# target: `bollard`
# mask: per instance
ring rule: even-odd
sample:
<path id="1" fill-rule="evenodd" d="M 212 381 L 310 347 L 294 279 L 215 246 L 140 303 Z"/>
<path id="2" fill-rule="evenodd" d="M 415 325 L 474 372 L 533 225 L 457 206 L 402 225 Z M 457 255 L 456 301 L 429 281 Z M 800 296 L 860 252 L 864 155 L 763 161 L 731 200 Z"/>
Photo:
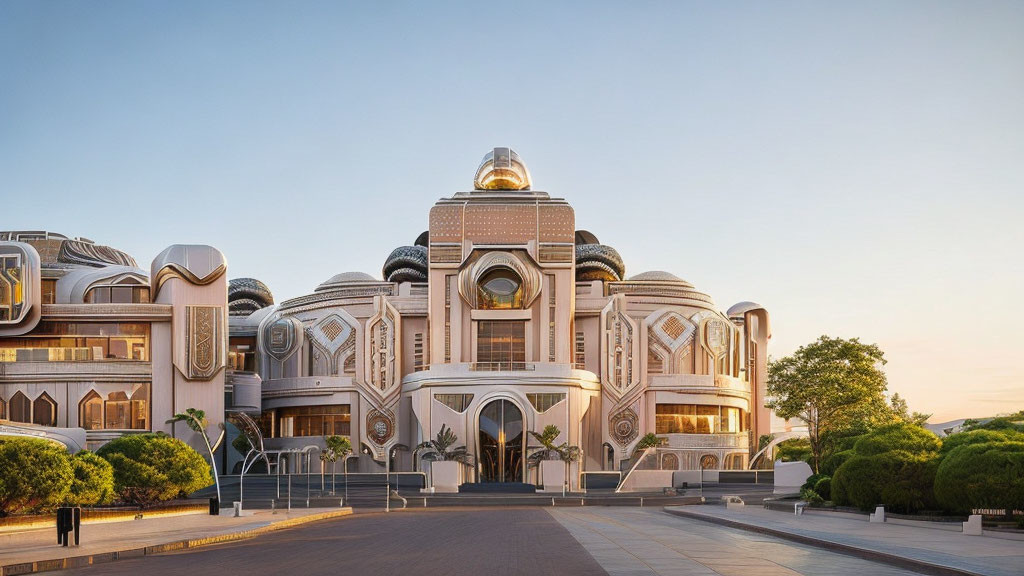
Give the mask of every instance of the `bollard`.
<path id="1" fill-rule="evenodd" d="M 215 516 L 220 514 L 220 510 L 219 501 L 217 497 L 211 497 L 209 500 L 209 514 Z"/>
<path id="2" fill-rule="evenodd" d="M 982 520 L 982 515 L 970 515 L 967 522 L 962 522 L 962 534 L 969 535 L 979 536 L 983 535 Z"/>
<path id="3" fill-rule="evenodd" d="M 874 513 L 869 513 L 869 522 L 874 523 L 885 523 L 885 511 L 884 506 L 877 506 Z"/>
<path id="4" fill-rule="evenodd" d="M 233 517 L 242 517 L 242 502 L 236 501 L 233 504 Z"/>
<path id="5" fill-rule="evenodd" d="M 66 547 L 69 545 L 69 533 L 74 532 L 74 545 L 78 546 L 80 542 L 81 507 L 58 507 L 57 512 L 56 524 L 57 530 L 57 544 Z"/>

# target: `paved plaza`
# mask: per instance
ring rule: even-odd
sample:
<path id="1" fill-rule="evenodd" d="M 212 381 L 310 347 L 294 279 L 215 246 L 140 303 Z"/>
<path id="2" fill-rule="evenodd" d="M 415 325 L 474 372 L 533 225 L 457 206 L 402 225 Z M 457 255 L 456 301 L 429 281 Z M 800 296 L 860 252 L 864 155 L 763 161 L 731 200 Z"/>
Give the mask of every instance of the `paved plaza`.
<path id="1" fill-rule="evenodd" d="M 369 513 L 308 524 L 243 541 L 187 551 L 128 559 L 67 572 L 81 576 L 146 574 L 152 576 L 179 574 L 184 564 L 197 573 L 263 575 L 298 573 L 311 576 L 341 573 L 392 576 L 414 570 L 421 575 L 455 575 L 472 574 L 505 575 L 532 574 L 558 576 L 608 574 L 614 576 L 654 575 L 789 576 L 896 576 L 914 572 L 771 537 L 668 514 L 658 508 L 608 507 L 558 508 L 502 508 L 409 509 L 390 513 Z"/>

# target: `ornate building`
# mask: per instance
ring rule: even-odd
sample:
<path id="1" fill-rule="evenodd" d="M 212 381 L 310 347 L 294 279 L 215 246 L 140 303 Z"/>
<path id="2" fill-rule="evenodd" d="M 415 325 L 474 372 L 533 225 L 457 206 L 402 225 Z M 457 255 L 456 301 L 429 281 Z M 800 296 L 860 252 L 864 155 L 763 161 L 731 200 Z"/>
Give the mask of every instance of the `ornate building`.
<path id="1" fill-rule="evenodd" d="M 563 433 L 557 441 L 579 446 L 583 452 L 582 471 L 618 470 L 645 432 L 667 437 L 669 450 L 660 465 L 670 469 L 744 469 L 758 435 L 770 433 L 770 413 L 763 407 L 769 319 L 764 307 L 744 301 L 721 313 L 709 297 L 684 280 L 665 272 L 647 272 L 628 277 L 620 254 L 587 231 L 577 230 L 573 209 L 566 201 L 532 189 L 530 174 L 520 157 L 508 148 L 494 148 L 478 167 L 472 190 L 439 200 L 429 212 L 429 228 L 410 245 L 395 249 L 383 265 L 383 281 L 357 271 L 334 275 L 307 295 L 274 305 L 268 289 L 250 278 L 231 284 L 230 349 L 236 377 L 253 370 L 262 378 L 261 418 L 270 447 L 286 449 L 321 443 L 326 434 L 349 435 L 361 456 L 349 469 L 367 471 L 421 469 L 414 447 L 447 425 L 475 457 L 466 480 L 472 482 L 536 482 L 536 473 L 526 465 L 530 432 L 554 423 Z"/>

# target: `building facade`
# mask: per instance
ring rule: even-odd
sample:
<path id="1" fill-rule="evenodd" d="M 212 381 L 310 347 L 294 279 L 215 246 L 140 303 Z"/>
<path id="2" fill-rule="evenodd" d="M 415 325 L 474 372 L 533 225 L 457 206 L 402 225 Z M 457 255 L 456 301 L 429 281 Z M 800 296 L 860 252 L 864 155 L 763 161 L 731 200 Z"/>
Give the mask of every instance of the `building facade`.
<path id="1" fill-rule="evenodd" d="M 628 462 L 640 438 L 650 431 L 668 440 L 659 464 L 664 470 L 745 469 L 760 435 L 771 433 L 773 416 L 764 406 L 769 318 L 764 307 L 744 301 L 721 313 L 710 297 L 671 273 L 654 271 L 628 276 L 620 254 L 577 225 L 571 204 L 534 189 L 523 159 L 508 148 L 494 148 L 477 168 L 473 189 L 440 199 L 429 211 L 428 229 L 386 258 L 380 279 L 360 272 L 336 273 L 308 294 L 275 304 L 269 288 L 257 279 L 225 280 L 226 260 L 210 246 L 173 245 L 156 257 L 147 275 L 128 254 L 92 242 L 44 232 L 0 232 L 0 433 L 57 435 L 93 448 L 120 434 L 160 430 L 198 442 L 183 426 L 165 422 L 188 406 L 205 409 L 214 436 L 226 412 L 247 412 L 259 420 L 268 449 L 284 451 L 323 447 L 325 435 L 349 436 L 356 451 L 346 469 L 365 472 L 423 470 L 426 466 L 415 446 L 449 427 L 474 457 L 464 476 L 467 482 L 538 482 L 538 472 L 526 463 L 534 443 L 528 433 L 553 424 L 562 432 L 556 442 L 579 446 L 584 456 L 570 475 L 573 487 L 581 471 L 619 470 Z M 229 471 L 238 466 L 239 453 L 224 458 Z"/>

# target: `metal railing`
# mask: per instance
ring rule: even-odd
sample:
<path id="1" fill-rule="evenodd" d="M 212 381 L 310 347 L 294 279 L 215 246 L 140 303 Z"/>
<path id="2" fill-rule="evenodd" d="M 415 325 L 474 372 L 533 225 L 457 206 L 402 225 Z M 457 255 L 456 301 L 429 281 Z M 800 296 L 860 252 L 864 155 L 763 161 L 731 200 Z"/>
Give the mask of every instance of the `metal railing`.
<path id="1" fill-rule="evenodd" d="M 508 361 L 510 362 L 478 362 L 470 363 L 470 371 L 534 371 L 536 367 L 535 363 L 519 362 Z"/>

